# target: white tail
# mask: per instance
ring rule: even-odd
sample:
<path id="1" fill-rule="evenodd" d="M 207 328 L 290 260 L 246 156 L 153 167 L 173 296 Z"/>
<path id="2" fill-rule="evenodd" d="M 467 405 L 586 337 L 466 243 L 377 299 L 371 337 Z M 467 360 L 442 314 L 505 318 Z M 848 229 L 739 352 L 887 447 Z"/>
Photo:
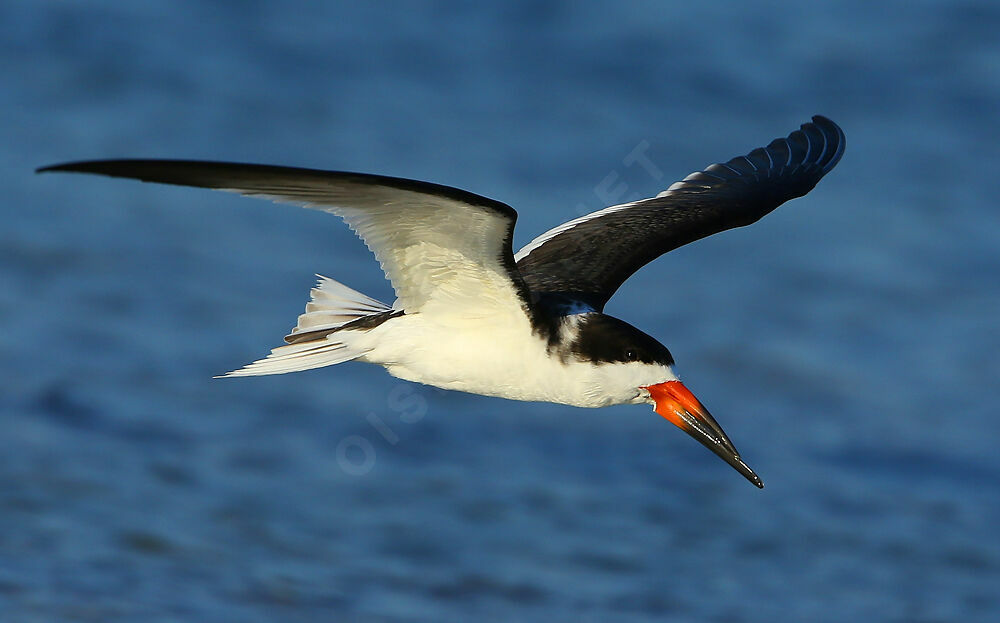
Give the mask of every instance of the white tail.
<path id="1" fill-rule="evenodd" d="M 304 331 L 316 331 L 335 328 L 364 316 L 389 311 L 390 307 L 382 303 L 327 277 L 317 275 L 319 280 L 316 287 L 310 291 L 311 301 L 305 306 L 305 313 L 299 316 L 296 327 L 292 330 L 291 335 Z"/>
<path id="2" fill-rule="evenodd" d="M 336 331 L 346 324 L 363 317 L 392 311 L 390 307 L 327 277 L 318 274 L 319 282 L 311 291 L 311 299 L 291 332 L 285 339 L 290 343 L 273 349 L 270 354 L 243 367 L 215 378 L 228 377 L 280 374 L 323 367 L 355 359 L 367 353 L 371 349 L 354 347 L 350 343 L 350 334 L 357 333 L 351 329 L 341 334 Z"/>

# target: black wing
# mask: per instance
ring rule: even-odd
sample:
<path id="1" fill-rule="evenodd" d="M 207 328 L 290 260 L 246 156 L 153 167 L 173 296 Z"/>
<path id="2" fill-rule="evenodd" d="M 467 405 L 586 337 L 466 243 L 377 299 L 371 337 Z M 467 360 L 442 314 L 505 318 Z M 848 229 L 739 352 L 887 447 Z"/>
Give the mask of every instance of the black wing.
<path id="1" fill-rule="evenodd" d="M 641 267 L 663 254 L 685 244 L 725 230 L 753 223 L 788 200 L 805 195 L 838 163 L 845 149 L 845 138 L 842 130 L 832 121 L 822 116 L 814 116 L 811 123 L 806 123 L 787 137 L 774 140 L 766 147 L 692 174 L 653 198 L 604 209 L 561 225 L 543 234 L 515 254 L 518 269 L 534 297 L 579 302 L 599 311 L 625 280 Z"/>

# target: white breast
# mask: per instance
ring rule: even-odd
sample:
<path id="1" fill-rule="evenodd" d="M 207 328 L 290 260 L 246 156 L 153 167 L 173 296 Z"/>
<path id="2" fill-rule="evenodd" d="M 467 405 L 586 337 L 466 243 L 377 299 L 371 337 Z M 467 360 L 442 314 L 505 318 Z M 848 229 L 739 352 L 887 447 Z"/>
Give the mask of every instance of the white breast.
<path id="1" fill-rule="evenodd" d="M 361 360 L 383 365 L 392 376 L 442 388 L 515 400 L 551 402 L 583 407 L 599 407 L 617 404 L 646 402 L 648 397 L 639 387 L 675 377 L 668 368 L 639 363 L 598 364 L 561 357 L 550 352 L 547 341 L 532 332 L 530 323 L 523 314 L 482 317 L 435 315 L 416 313 L 398 317 L 368 332 L 363 338 L 373 349 Z"/>

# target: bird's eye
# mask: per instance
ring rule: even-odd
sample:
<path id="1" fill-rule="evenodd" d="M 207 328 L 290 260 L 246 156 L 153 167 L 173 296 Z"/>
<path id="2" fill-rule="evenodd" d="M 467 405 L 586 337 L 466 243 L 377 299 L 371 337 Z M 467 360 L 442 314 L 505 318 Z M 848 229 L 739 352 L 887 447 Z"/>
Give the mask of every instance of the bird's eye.
<path id="1" fill-rule="evenodd" d="M 637 358 L 636 356 L 636 352 L 633 350 L 627 350 L 625 353 L 625 359 L 629 361 L 633 361 Z"/>

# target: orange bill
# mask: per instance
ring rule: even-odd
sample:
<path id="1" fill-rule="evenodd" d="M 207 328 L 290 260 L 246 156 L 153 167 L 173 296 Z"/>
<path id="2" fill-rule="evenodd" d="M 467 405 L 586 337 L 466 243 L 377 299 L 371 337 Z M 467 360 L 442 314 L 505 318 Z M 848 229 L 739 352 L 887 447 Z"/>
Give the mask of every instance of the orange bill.
<path id="1" fill-rule="evenodd" d="M 757 487 L 764 488 L 761 479 L 742 460 L 729 438 L 708 411 L 693 394 L 679 381 L 669 381 L 642 388 L 648 391 L 655 404 L 655 411 L 707 447 L 728 463 Z"/>

